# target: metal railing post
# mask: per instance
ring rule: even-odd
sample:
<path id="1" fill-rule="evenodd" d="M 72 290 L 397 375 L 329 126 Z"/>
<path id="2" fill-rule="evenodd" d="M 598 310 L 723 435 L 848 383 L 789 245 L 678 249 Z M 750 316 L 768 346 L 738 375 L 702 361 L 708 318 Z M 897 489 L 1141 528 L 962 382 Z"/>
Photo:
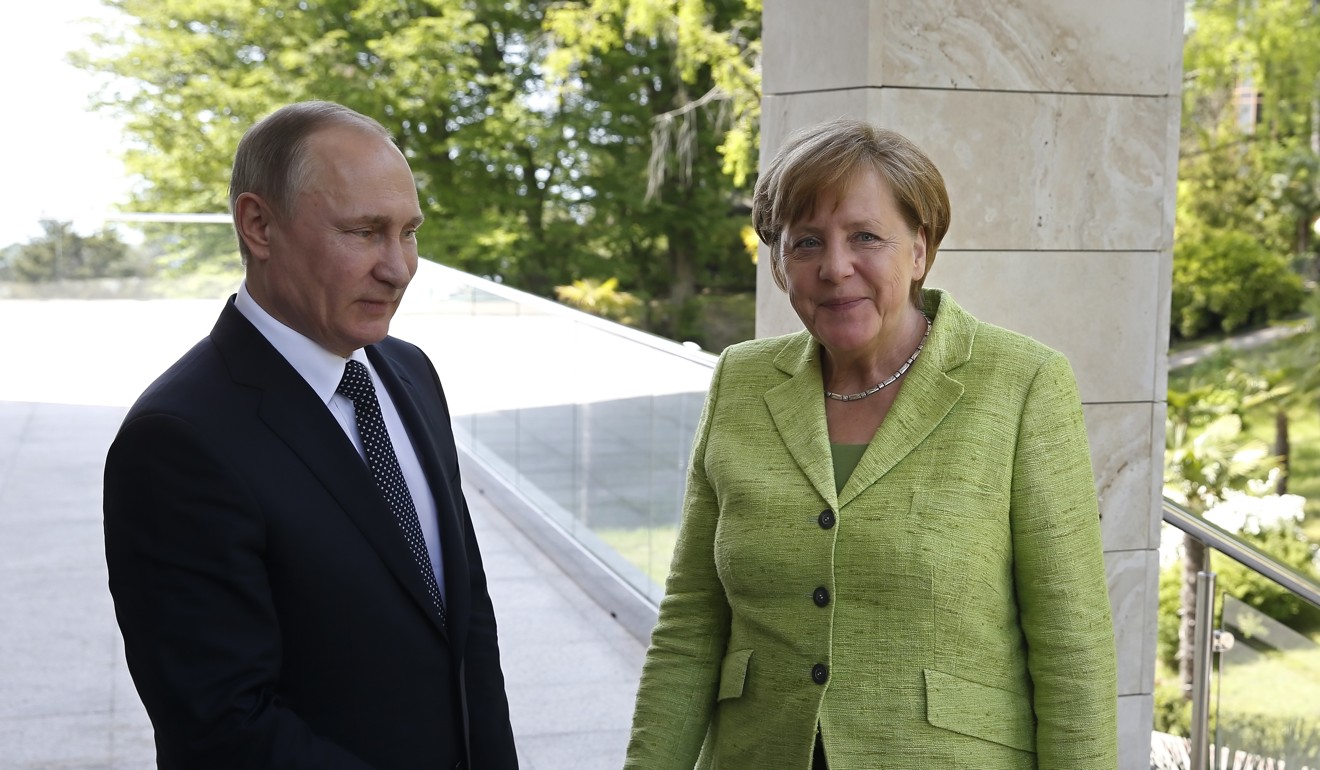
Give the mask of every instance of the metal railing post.
<path id="1" fill-rule="evenodd" d="M 1213 641 L 1213 613 L 1216 576 L 1214 572 L 1200 571 L 1197 575 L 1193 656 L 1193 677 L 1190 749 L 1190 770 L 1205 770 L 1208 766 L 1209 738 L 1210 679 L 1213 663 L 1214 646 Z"/>

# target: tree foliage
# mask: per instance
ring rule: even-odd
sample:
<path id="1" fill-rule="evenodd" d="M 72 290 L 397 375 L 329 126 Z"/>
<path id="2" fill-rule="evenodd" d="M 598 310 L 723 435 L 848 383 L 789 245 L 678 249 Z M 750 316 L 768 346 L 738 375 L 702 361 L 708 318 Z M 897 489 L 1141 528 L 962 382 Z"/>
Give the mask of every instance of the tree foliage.
<path id="1" fill-rule="evenodd" d="M 1215 229 L 1196 237 L 1190 237 L 1175 243 L 1173 292 L 1171 310 L 1175 330 L 1183 337 L 1192 338 L 1209 331 L 1233 332 L 1245 326 L 1256 325 L 1287 316 L 1297 310 L 1305 296 L 1302 280 L 1286 263 L 1257 240 L 1238 230 Z"/>
<path id="2" fill-rule="evenodd" d="M 41 223 L 44 233 L 24 244 L 8 248 L 0 259 L 0 279 L 21 282 L 40 282 L 140 276 L 149 268 L 112 230 L 105 229 L 86 236 L 77 233 L 70 222 L 48 220 Z"/>
<path id="3" fill-rule="evenodd" d="M 1228 332 L 1241 325 L 1295 313 L 1303 295 L 1291 272 L 1316 276 L 1317 253 L 1311 229 L 1320 209 L 1320 12 L 1311 0 L 1194 0 L 1189 5 L 1189 28 L 1184 47 L 1184 84 L 1175 247 L 1174 332 L 1191 337 L 1217 327 Z M 1251 286 L 1243 284 L 1243 276 L 1252 276 Z"/>
<path id="4" fill-rule="evenodd" d="M 143 181 L 131 205 L 135 210 L 201 212 L 224 210 L 230 159 L 240 136 L 252 123 L 282 104 L 305 99 L 335 100 L 377 118 L 393 131 L 414 170 L 428 223 L 419 234 L 423 255 L 545 295 L 576 280 L 616 278 L 627 291 L 680 303 L 703 289 L 752 288 L 755 274 L 738 241 L 754 139 L 755 42 L 759 37 L 759 8 L 752 0 L 585 2 L 462 0 L 107 0 L 132 23 L 102 36 L 79 64 L 117 76 L 118 90 L 103 93 L 100 105 L 123 114 L 133 146 L 125 162 Z M 683 123 L 681 153 L 651 153 L 653 130 L 666 116 Z M 702 95 L 736 88 L 741 100 L 725 111 L 692 106 Z M 669 173 L 655 174 L 649 196 L 647 168 L 659 164 Z"/>

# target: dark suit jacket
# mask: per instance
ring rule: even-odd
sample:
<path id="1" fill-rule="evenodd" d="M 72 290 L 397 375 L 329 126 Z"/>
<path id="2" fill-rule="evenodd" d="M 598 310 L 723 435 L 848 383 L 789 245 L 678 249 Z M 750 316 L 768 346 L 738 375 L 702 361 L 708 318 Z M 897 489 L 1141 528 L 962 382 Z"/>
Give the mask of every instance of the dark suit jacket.
<path id="1" fill-rule="evenodd" d="M 148 388 L 129 412 L 106 458 L 104 501 L 106 552 L 112 593 L 130 670 L 156 731 L 160 768 L 453 768 L 500 770 L 517 766 L 498 652 L 495 618 L 459 475 L 447 405 L 435 370 L 420 349 L 390 337 L 366 351 L 399 410 L 436 499 L 446 586 L 448 627 L 440 625 L 407 545 L 363 460 L 332 415 L 297 372 L 240 313 L 230 299 L 212 332 Z"/>

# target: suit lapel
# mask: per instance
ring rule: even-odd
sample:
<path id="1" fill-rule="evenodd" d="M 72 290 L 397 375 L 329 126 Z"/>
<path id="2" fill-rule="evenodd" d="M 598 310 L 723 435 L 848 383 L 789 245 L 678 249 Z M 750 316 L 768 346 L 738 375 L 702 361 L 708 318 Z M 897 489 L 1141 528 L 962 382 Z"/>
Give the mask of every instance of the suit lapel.
<path id="1" fill-rule="evenodd" d="M 446 616 L 448 621 L 446 632 L 453 646 L 461 652 L 470 615 L 470 579 L 465 546 L 466 538 L 457 513 L 459 509 L 457 496 L 461 496 L 461 490 L 455 488 L 441 462 L 441 444 L 435 432 L 441 426 L 433 426 L 424 415 L 444 414 L 438 409 L 426 410 L 421 407 L 422 396 L 406 368 L 379 347 L 372 345 L 366 351 L 383 383 L 389 392 L 421 464 L 436 505 L 445 587 Z"/>
<path id="2" fill-rule="evenodd" d="M 444 634 L 412 555 L 396 522 L 357 450 L 309 385 L 243 316 L 233 307 L 232 299 L 210 335 L 225 360 L 236 383 L 262 390 L 259 417 L 305 465 L 338 502 L 406 591 Z"/>
<path id="3" fill-rule="evenodd" d="M 934 315 L 931 335 L 921 356 L 910 370 L 897 398 L 857 466 L 839 494 L 839 505 L 846 505 L 884 476 L 926 439 L 949 413 L 964 391 L 963 384 L 947 373 L 969 360 L 976 322 L 946 294 L 932 290 L 925 293 L 927 312 Z"/>
<path id="4" fill-rule="evenodd" d="M 805 331 L 791 339 L 775 358 L 775 366 L 790 378 L 767 391 L 764 398 L 778 431 L 788 450 L 803 473 L 820 495 L 833 506 L 837 507 L 833 468 L 822 395 L 823 389 L 818 353 L 819 347 Z"/>

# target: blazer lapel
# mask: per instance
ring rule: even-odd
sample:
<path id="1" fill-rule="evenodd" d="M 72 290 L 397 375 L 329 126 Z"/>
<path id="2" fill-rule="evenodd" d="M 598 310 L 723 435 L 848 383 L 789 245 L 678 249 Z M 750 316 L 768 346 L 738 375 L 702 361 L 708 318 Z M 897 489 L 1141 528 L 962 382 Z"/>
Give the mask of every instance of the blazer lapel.
<path id="1" fill-rule="evenodd" d="M 947 373 L 969 360 L 976 321 L 941 291 L 928 290 L 925 295 L 928 312 L 934 314 L 931 334 L 923 353 L 909 371 L 900 393 L 857 466 L 839 494 L 839 504 L 845 506 L 886 474 L 926 439 L 952 409 L 963 393 L 964 385 Z"/>
<path id="2" fill-rule="evenodd" d="M 837 507 L 833 467 L 822 394 L 823 388 L 818 351 L 819 347 L 807 332 L 801 332 L 785 346 L 775 358 L 775 366 L 790 377 L 765 393 L 764 398 L 779 433 L 792 457 L 811 484 L 832 507 Z"/>
<path id="3" fill-rule="evenodd" d="M 435 433 L 442 426 L 434 426 L 425 416 L 431 414 L 433 419 L 443 419 L 436 409 L 426 410 L 421 407 L 422 395 L 412 380 L 409 371 L 377 346 L 373 345 L 365 349 L 383 383 L 388 390 L 408 434 L 422 467 L 435 502 L 443 566 L 445 606 L 448 627 L 444 629 L 452 645 L 461 652 L 466 638 L 467 622 L 470 616 L 470 579 L 465 546 L 466 538 L 458 514 L 461 493 L 448 476 L 441 462 L 441 440 Z"/>
<path id="4" fill-rule="evenodd" d="M 259 418 L 295 453 L 338 502 L 406 591 L 444 634 L 412 555 L 390 510 L 381 495 L 370 472 L 348 437 L 307 383 L 244 317 L 234 308 L 231 300 L 210 335 L 225 359 L 236 383 L 262 390 Z"/>

